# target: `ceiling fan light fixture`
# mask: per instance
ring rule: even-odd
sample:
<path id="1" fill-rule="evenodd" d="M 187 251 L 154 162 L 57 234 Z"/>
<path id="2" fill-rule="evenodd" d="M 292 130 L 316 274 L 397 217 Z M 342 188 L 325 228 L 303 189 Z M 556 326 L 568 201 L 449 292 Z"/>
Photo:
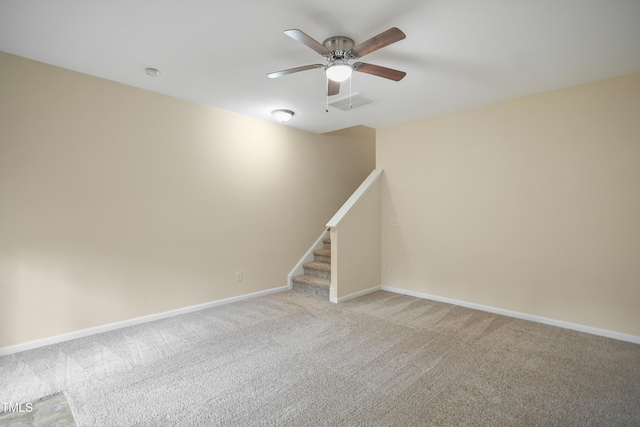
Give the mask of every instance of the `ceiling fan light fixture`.
<path id="1" fill-rule="evenodd" d="M 347 80 L 351 75 L 353 71 L 352 66 L 344 62 L 339 62 L 328 65 L 325 71 L 327 77 L 331 80 L 337 82 L 342 82 Z"/>
<path id="2" fill-rule="evenodd" d="M 285 123 L 290 119 L 291 119 L 294 114 L 294 112 L 290 110 L 281 109 L 277 109 L 272 111 L 273 116 L 279 121 L 283 123 Z"/>

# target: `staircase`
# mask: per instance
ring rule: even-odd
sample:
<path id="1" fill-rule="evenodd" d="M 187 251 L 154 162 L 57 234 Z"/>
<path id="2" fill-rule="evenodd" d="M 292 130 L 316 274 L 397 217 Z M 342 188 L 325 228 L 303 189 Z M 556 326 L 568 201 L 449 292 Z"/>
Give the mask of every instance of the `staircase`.
<path id="1" fill-rule="evenodd" d="M 308 262 L 303 264 L 304 274 L 292 277 L 293 289 L 299 290 L 314 294 L 328 299 L 330 294 L 331 272 L 331 241 L 330 237 L 324 237 L 323 240 L 324 249 L 318 249 L 313 252 L 314 258 L 314 262 Z"/>

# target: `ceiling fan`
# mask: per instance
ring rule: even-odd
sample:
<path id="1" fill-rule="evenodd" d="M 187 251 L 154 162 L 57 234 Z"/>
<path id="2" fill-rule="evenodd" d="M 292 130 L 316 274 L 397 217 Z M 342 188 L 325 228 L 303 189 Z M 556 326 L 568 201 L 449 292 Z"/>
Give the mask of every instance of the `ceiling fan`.
<path id="1" fill-rule="evenodd" d="M 350 60 L 354 60 L 405 38 L 407 36 L 399 29 L 394 27 L 355 46 L 353 39 L 343 36 L 335 36 L 327 38 L 322 44 L 298 29 L 291 29 L 283 32 L 288 36 L 312 49 L 324 57 L 328 63 L 307 65 L 273 72 L 266 75 L 270 78 L 275 78 L 294 73 L 319 68 L 323 68 L 328 78 L 327 96 L 336 95 L 340 90 L 340 82 L 347 80 L 351 75 L 352 71 L 357 71 L 381 77 L 395 81 L 400 81 L 406 74 L 405 72 L 362 62 L 349 63 Z"/>

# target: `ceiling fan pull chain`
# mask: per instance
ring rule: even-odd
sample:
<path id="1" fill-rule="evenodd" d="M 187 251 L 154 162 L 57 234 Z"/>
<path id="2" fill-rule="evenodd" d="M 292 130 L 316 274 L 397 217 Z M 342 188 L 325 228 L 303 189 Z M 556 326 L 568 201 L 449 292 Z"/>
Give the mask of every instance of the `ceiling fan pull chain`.
<path id="1" fill-rule="evenodd" d="M 349 87 L 350 85 L 349 92 L 350 90 L 349 97 L 349 109 L 353 108 L 352 107 L 352 81 L 353 75 L 350 75 L 349 80 Z"/>
<path id="2" fill-rule="evenodd" d="M 329 112 L 328 107 L 328 102 L 329 98 L 328 89 L 326 92 L 326 97 L 325 112 L 327 113 Z M 326 85 L 324 85 L 328 88 L 329 83 L 329 79 L 330 78 L 326 77 Z"/>

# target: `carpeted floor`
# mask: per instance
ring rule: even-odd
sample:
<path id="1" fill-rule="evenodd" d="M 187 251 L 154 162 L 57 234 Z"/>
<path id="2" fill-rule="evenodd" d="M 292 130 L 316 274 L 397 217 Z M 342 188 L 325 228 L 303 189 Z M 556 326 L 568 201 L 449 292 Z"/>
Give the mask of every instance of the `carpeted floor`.
<path id="1" fill-rule="evenodd" d="M 80 426 L 345 425 L 351 426 L 478 425 L 567 426 L 640 425 L 640 346 L 628 343 L 441 303 L 381 291 L 337 305 L 311 295 L 291 290 L 0 358 L 0 402 L 26 402 L 64 391 Z"/>

